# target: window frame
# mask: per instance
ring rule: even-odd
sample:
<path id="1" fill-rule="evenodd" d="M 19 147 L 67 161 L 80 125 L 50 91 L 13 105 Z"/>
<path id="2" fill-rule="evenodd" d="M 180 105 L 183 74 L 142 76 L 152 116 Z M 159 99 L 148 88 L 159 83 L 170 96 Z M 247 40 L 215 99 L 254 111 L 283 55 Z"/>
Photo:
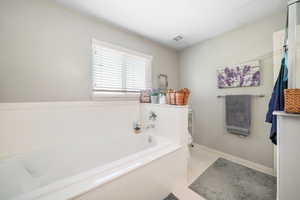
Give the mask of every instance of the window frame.
<path id="1" fill-rule="evenodd" d="M 91 42 L 91 54 L 92 52 L 91 59 L 91 91 L 92 95 L 91 96 L 92 100 L 137 100 L 139 96 L 139 92 L 133 91 L 111 90 L 99 90 L 95 89 L 94 84 L 95 86 L 94 73 L 94 62 L 93 64 L 94 49 L 93 45 L 97 45 L 112 49 L 117 51 L 121 51 L 122 53 L 127 54 L 130 56 L 133 56 L 142 57 L 148 60 L 146 68 L 146 80 L 147 88 L 151 88 L 152 86 L 152 64 L 153 56 L 149 55 L 133 50 L 120 46 L 106 42 L 97 40 L 93 38 Z"/>

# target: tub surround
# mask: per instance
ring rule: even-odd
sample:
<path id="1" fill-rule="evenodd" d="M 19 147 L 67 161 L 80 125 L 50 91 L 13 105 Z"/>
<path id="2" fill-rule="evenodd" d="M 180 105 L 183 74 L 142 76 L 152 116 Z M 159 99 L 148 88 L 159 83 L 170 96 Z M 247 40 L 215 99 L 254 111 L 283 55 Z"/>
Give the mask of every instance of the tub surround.
<path id="1" fill-rule="evenodd" d="M 140 118 L 139 105 L 137 102 L 46 102 L 44 103 L 0 103 L 0 157 L 16 155 L 41 149 L 50 149 L 56 146 L 66 146 L 70 147 L 74 143 L 81 143 L 81 141 L 98 141 L 100 146 L 107 146 L 106 142 L 103 138 L 115 142 L 116 147 L 121 140 L 131 140 L 131 138 L 135 138 L 135 134 L 127 134 L 132 132 L 132 122 Z M 119 126 L 116 126 L 116 121 Z M 118 132 L 118 135 L 113 134 Z"/>
<path id="2" fill-rule="evenodd" d="M 60 200 L 73 198 L 80 199 L 120 199 L 120 195 L 132 199 L 148 200 L 147 196 L 152 195 L 153 200 L 162 199 L 168 195 L 177 184 L 187 181 L 187 160 L 188 156 L 187 143 L 187 107 L 167 106 L 162 105 L 142 104 L 135 102 L 58 102 L 54 103 L 11 103 L 0 104 L 0 145 L 1 165 L 3 160 L 15 160 L 22 167 L 29 171 L 31 183 L 25 181 L 26 185 L 33 186 L 28 188 L 22 188 L 7 196 L 17 199 L 55 199 Z M 154 112 L 158 115 L 155 124 L 155 128 L 144 130 L 139 134 L 134 134 L 132 127 L 132 122 L 138 119 L 143 120 L 148 118 L 150 112 Z M 148 193 L 136 192 L 136 188 L 141 187 L 141 183 L 149 189 Z M 11 178 L 11 188 L 17 185 Z M 119 193 L 109 192 L 116 189 L 117 186 Z M 171 122 L 172 126 L 168 126 Z"/>

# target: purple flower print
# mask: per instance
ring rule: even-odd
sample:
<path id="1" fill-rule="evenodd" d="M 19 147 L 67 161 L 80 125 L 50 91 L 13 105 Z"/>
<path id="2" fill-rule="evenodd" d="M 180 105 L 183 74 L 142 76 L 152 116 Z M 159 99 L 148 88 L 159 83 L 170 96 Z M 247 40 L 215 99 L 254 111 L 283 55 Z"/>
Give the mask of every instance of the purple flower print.
<path id="1" fill-rule="evenodd" d="M 225 78 L 222 74 L 218 74 L 218 87 L 220 88 L 224 88 L 225 86 Z"/>
<path id="2" fill-rule="evenodd" d="M 251 67 L 247 65 L 246 64 L 243 68 L 243 73 L 244 75 L 248 73 L 249 72 Z"/>
<path id="3" fill-rule="evenodd" d="M 225 67 L 224 70 L 220 70 L 219 69 L 217 79 L 218 77 L 218 88 L 235 87 L 257 86 L 261 83 L 260 82 L 260 78 L 261 76 L 259 67 L 254 66 L 254 67 L 249 66 L 251 65 L 245 65 L 243 66 L 237 66 L 233 68 Z"/>
<path id="4" fill-rule="evenodd" d="M 251 86 L 255 86 L 260 84 L 260 71 L 258 71 L 254 73 L 252 77 L 251 84 Z"/>

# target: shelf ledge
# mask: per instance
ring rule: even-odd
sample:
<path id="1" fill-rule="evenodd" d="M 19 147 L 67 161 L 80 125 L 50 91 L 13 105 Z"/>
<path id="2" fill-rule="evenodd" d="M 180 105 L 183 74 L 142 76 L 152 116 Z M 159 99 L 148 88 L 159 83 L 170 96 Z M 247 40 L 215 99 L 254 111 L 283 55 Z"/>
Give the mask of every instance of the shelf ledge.
<path id="1" fill-rule="evenodd" d="M 277 111 L 273 112 L 273 115 L 281 116 L 290 117 L 300 117 L 300 114 L 295 114 L 289 113 L 282 111 Z"/>

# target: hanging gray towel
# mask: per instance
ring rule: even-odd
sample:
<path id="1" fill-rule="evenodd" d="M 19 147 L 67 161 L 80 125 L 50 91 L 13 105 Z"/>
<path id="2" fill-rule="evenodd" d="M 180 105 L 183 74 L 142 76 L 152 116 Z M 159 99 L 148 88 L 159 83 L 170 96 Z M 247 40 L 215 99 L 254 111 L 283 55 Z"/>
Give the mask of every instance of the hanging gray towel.
<path id="1" fill-rule="evenodd" d="M 251 116 L 251 96 L 249 95 L 228 95 L 225 97 L 226 115 L 226 128 L 229 133 L 235 134 L 243 136 L 247 136 L 250 134 Z"/>

